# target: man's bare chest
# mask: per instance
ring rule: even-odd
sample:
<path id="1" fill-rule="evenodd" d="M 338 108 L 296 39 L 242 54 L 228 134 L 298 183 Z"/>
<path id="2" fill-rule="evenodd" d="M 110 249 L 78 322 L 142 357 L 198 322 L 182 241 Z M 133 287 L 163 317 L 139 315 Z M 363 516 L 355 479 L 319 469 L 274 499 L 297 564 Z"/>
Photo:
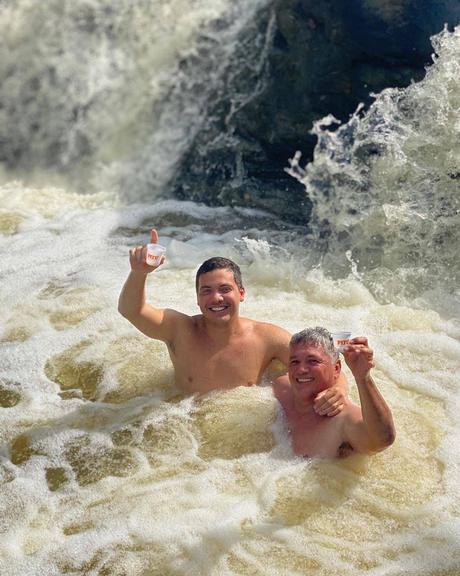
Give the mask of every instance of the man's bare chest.
<path id="1" fill-rule="evenodd" d="M 336 458 L 347 456 L 352 450 L 345 441 L 343 434 L 343 428 L 340 416 L 332 418 L 322 417 L 318 420 L 314 419 L 311 421 L 292 423 L 291 432 L 294 453 L 307 457 Z"/>
<path id="2" fill-rule="evenodd" d="M 264 351 L 257 343 L 247 338 L 236 338 L 224 343 L 214 342 L 206 338 L 189 338 L 182 334 L 169 349 L 170 355 L 176 371 L 176 375 L 182 380 L 203 382 L 207 381 L 218 382 L 220 387 L 258 384 L 265 366 L 265 358 Z"/>

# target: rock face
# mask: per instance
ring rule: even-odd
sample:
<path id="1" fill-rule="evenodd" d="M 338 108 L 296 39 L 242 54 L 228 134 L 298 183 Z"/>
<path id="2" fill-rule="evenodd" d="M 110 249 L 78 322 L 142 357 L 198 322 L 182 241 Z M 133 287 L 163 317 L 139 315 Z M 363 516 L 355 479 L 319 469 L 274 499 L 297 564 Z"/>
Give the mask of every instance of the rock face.
<path id="1" fill-rule="evenodd" d="M 220 102 L 211 113 L 217 120 L 198 136 L 183 162 L 174 185 L 175 194 L 179 197 L 214 204 L 232 204 L 264 208 L 294 222 L 308 221 L 309 205 L 304 188 L 283 170 L 298 149 L 305 162 L 311 158 L 316 139 L 309 133 L 315 120 L 330 114 L 345 122 L 361 101 L 368 105 L 371 95 L 387 87 L 402 87 L 421 79 L 431 60 L 430 36 L 441 31 L 446 23 L 451 28 L 460 22 L 460 3 L 456 0 L 275 0 L 270 9 L 260 16 L 258 34 L 267 38 L 269 47 L 264 67 L 239 75 L 240 86 L 230 86 L 228 103 Z M 236 92 L 241 103 L 236 112 L 231 112 L 231 99 Z M 247 46 L 247 39 L 242 38 L 242 46 Z"/>

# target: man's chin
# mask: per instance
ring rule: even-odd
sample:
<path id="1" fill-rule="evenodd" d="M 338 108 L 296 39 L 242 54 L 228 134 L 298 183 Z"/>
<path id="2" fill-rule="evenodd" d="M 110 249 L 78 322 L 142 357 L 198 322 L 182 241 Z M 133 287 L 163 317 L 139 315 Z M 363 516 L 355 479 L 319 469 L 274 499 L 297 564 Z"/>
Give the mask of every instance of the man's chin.
<path id="1" fill-rule="evenodd" d="M 302 382 L 300 383 L 296 381 L 295 384 L 295 388 L 298 392 L 298 393 L 303 395 L 307 394 L 311 394 L 314 389 L 316 388 L 313 382 L 311 381 L 306 382 Z"/>
<path id="2" fill-rule="evenodd" d="M 311 383 L 301 384 L 296 383 L 295 388 L 295 394 L 299 401 L 304 402 L 310 402 L 314 400 L 319 392 L 315 386 Z"/>

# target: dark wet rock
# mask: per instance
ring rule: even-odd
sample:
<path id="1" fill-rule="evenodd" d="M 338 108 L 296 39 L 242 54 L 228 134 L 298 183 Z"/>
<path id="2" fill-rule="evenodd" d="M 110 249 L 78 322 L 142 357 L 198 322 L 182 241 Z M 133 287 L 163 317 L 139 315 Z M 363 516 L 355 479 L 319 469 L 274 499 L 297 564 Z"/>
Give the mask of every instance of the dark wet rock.
<path id="1" fill-rule="evenodd" d="M 270 28 L 272 13 L 269 9 L 259 17 L 257 33 L 253 28 L 246 33 L 255 36 L 270 33 L 270 47 L 265 67 L 237 75 L 229 89 L 228 102 L 219 101 L 209 115 L 217 119 L 198 135 L 184 159 L 173 187 L 176 196 L 215 205 L 240 205 L 264 208 L 294 222 L 307 222 L 310 206 L 303 187 L 284 171 L 297 149 L 301 151 L 304 161 L 312 158 L 316 138 L 309 133 L 315 120 L 331 114 L 345 122 L 360 102 L 371 103 L 371 93 L 377 93 L 387 87 L 404 87 L 423 78 L 426 66 L 430 64 L 432 51 L 430 36 L 441 31 L 446 22 L 451 28 L 460 22 L 460 3 L 452 0 L 321 0 L 275 0 L 272 7 L 275 12 L 275 25 Z M 240 102 L 246 100 L 235 113 L 229 115 L 229 102 L 236 95 Z M 247 37 L 240 43 L 247 48 Z"/>

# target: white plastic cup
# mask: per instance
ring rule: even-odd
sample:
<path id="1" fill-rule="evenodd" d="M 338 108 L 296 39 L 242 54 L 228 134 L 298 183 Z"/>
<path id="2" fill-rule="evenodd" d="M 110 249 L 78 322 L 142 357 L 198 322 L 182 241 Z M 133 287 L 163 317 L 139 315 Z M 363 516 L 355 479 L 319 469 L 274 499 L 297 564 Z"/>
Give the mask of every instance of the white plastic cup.
<path id="1" fill-rule="evenodd" d="M 146 263 L 150 266 L 157 266 L 160 264 L 161 258 L 166 252 L 166 248 L 159 244 L 147 244 Z"/>
<path id="2" fill-rule="evenodd" d="M 351 332 L 346 331 L 342 331 L 338 332 L 330 333 L 333 339 L 335 348 L 339 351 L 343 353 L 344 348 L 348 345 L 350 340 L 351 334 Z"/>

